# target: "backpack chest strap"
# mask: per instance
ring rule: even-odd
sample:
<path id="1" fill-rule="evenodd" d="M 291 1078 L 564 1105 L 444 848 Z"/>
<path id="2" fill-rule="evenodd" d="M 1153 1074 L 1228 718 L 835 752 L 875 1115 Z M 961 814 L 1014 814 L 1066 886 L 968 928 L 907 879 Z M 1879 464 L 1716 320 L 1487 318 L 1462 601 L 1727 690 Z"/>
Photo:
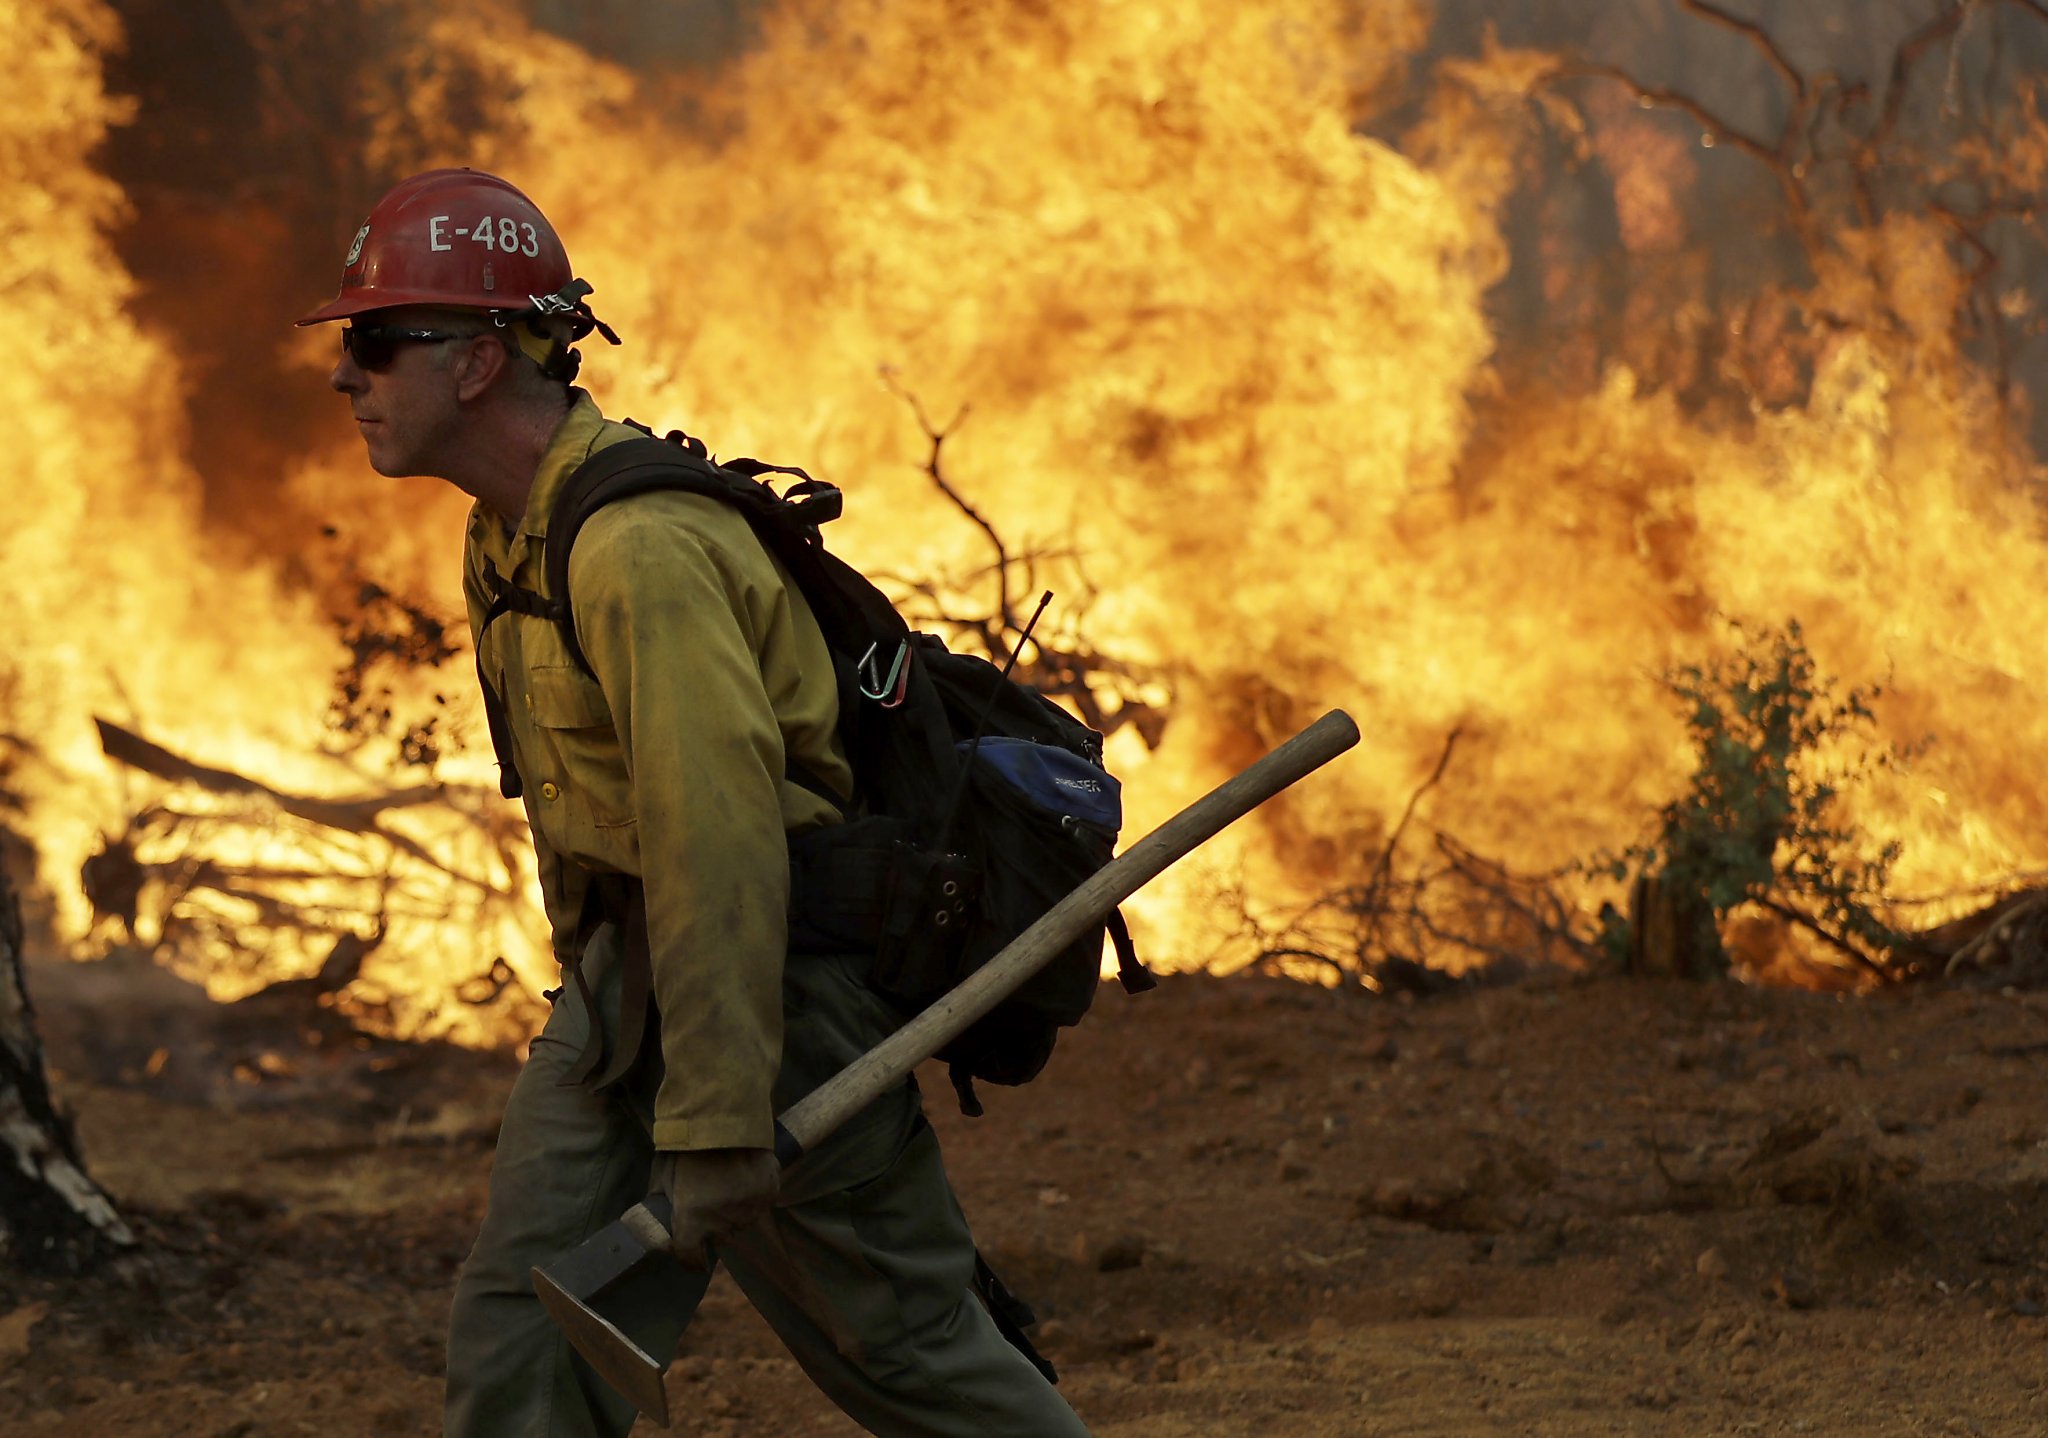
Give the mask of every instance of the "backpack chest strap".
<path id="1" fill-rule="evenodd" d="M 483 641 L 493 623 L 508 611 L 551 620 L 566 630 L 567 605 L 515 585 L 501 576 L 493 566 L 486 565 L 484 578 L 490 597 L 475 640 L 475 663 L 494 752 L 500 771 L 500 791 L 504 798 L 515 799 L 523 795 L 523 783 L 516 764 L 508 716 L 502 692 L 490 680 L 483 663 Z"/>
<path id="2" fill-rule="evenodd" d="M 515 584 L 490 567 L 484 576 L 491 593 L 491 600 L 484 619 L 484 629 L 502 613 L 511 612 L 544 619 L 559 625 L 572 622 L 567 600 L 551 599 L 540 593 Z"/>

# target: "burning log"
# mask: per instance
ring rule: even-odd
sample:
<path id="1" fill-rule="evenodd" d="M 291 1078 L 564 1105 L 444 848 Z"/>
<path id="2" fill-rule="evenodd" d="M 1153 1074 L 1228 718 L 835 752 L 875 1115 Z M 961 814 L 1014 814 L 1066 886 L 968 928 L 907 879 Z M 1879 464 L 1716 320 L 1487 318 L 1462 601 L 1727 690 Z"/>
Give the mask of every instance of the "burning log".
<path id="1" fill-rule="evenodd" d="M 445 867 L 419 844 L 378 824 L 378 818 L 385 811 L 433 802 L 442 796 L 442 785 L 426 784 L 391 793 L 346 800 L 326 800 L 288 794 L 231 771 L 204 766 L 185 759 L 105 719 L 95 719 L 104 752 L 116 761 L 163 779 L 193 784 L 210 792 L 261 797 L 275 804 L 280 810 L 308 822 L 354 834 L 374 835 L 414 858 L 435 868 Z"/>
<path id="2" fill-rule="evenodd" d="M 2048 890 L 2033 888 L 2006 895 L 1978 911 L 1911 936 L 1910 951 L 1901 955 L 1902 964 L 1912 963 L 1911 976 L 1967 981 L 1982 978 L 2002 984 L 2037 985 L 2048 979 Z"/>
<path id="3" fill-rule="evenodd" d="M 436 1021 L 513 1037 L 531 1021 L 533 1000 L 497 946 L 524 915 L 516 847 L 524 832 L 520 818 L 483 787 L 434 781 L 325 797 L 296 792 L 236 770 L 199 763 L 129 729 L 99 718 L 98 733 L 108 758 L 167 787 L 102 836 L 100 850 L 82 863 L 80 877 L 98 928 L 142 945 L 161 968 L 215 987 L 244 990 L 240 1002 L 302 1014 L 301 1027 L 340 1038 L 367 1031 L 401 1036 Z M 420 986 L 417 966 L 391 962 L 393 952 L 412 958 L 431 942 L 438 971 L 433 988 Z"/>
<path id="4" fill-rule="evenodd" d="M 88 1176 L 70 1123 L 53 1101 L 24 973 L 20 908 L 4 875 L 0 873 L 0 1237 L 12 1262 L 32 1271 L 80 1273 L 135 1247 L 136 1239 L 99 1186 Z"/>

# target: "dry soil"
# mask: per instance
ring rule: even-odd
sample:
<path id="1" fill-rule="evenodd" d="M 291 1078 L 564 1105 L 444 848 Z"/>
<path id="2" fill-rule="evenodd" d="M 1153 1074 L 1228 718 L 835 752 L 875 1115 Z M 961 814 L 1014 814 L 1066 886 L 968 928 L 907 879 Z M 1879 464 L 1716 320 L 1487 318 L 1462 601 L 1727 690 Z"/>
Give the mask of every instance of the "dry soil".
<path id="1" fill-rule="evenodd" d="M 1925 990 L 1855 1000 L 1779 990 L 1607 980 L 1538 981 L 1403 1000 L 1250 979 L 1171 978 L 1141 999 L 1111 990 L 1034 1086 L 990 1093 L 986 1118 L 960 1118 L 941 1074 L 924 1087 L 977 1233 L 1000 1271 L 1042 1312 L 1041 1338 L 1077 1411 L 1105 1438 L 1259 1435 L 1999 1435 L 2048 1435 L 2048 1103 L 2048 997 L 1991 991 Z M 425 1434 L 435 1430 L 444 1303 L 482 1205 L 493 1119 L 513 1057 L 373 1050 L 378 1066 L 311 1047 L 181 1085 L 179 1051 L 155 1065 L 114 1062 L 112 1014 L 46 1003 L 54 1060 L 93 1168 L 147 1238 L 153 1269 L 143 1279 L 0 1280 L 0 1431 L 103 1438 Z M 669 1378 L 682 1432 L 701 1435 L 852 1435 L 722 1278 L 687 1336 Z"/>

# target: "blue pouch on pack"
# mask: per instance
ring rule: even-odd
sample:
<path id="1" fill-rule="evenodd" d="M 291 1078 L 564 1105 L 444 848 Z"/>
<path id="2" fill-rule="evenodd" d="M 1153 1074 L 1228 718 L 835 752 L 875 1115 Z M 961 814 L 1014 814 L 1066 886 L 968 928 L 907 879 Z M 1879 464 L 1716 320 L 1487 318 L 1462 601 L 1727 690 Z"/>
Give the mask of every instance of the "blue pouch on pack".
<path id="1" fill-rule="evenodd" d="M 977 761 L 989 767 L 1023 798 L 1048 813 L 1073 818 L 1111 837 L 1117 834 L 1122 824 L 1120 782 L 1101 768 L 1061 747 L 1013 737 L 990 736 L 982 738 L 974 751 Z M 964 753 L 972 747 L 966 741 L 955 746 Z"/>

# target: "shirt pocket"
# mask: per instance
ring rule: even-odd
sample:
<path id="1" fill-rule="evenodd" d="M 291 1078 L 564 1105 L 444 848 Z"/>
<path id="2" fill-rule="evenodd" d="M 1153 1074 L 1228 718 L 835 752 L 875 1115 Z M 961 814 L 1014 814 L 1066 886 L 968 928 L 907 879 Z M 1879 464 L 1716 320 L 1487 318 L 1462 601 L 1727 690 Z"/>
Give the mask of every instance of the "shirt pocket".
<path id="1" fill-rule="evenodd" d="M 565 851 L 584 862 L 619 868 L 628 855 L 613 851 L 630 835 L 633 817 L 624 759 L 605 694 L 595 680 L 573 666 L 534 666 L 527 673 L 527 700 L 532 720 L 552 773 L 539 776 L 537 812 L 545 833 Z"/>
<path id="2" fill-rule="evenodd" d="M 528 674 L 528 697 L 536 724 L 548 730 L 575 730 L 611 726 L 611 714 L 601 687 L 596 681 L 572 666 L 534 666 Z"/>

